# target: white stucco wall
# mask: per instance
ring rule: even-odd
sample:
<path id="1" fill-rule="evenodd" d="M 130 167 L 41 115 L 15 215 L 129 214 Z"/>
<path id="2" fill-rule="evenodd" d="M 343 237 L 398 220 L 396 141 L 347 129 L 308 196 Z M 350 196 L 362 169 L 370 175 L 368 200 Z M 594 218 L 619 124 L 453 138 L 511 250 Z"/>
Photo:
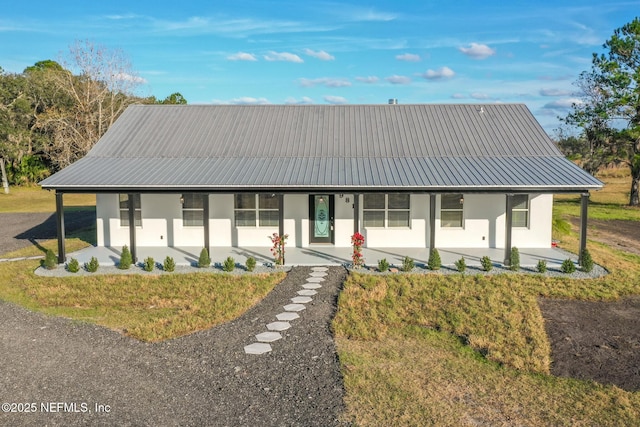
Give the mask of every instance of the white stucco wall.
<path id="1" fill-rule="evenodd" d="M 436 196 L 436 246 L 443 248 L 468 247 L 480 248 L 489 247 L 504 248 L 505 195 L 464 194 L 464 226 L 460 228 L 440 227 L 440 196 Z M 180 194 L 142 194 L 142 227 L 136 228 L 136 241 L 139 246 L 204 246 L 204 227 L 183 227 Z M 243 246 L 271 246 L 269 236 L 278 231 L 278 227 L 234 227 L 234 196 L 230 194 L 209 195 L 210 207 L 210 243 L 212 247 Z M 429 243 L 429 194 L 413 194 L 411 199 L 410 228 L 362 228 L 367 247 L 427 247 Z M 553 195 L 530 195 L 529 227 L 514 228 L 512 234 L 512 244 L 517 247 L 540 248 L 550 247 L 551 241 Z M 129 228 L 120 226 L 118 199 L 118 194 L 96 194 L 97 238 L 98 245 L 120 247 L 129 243 Z M 284 195 L 284 230 L 289 236 L 288 245 L 300 247 L 309 247 L 309 196 L 305 194 Z M 353 194 L 344 194 L 341 199 L 337 193 L 334 200 L 335 216 L 335 247 L 348 247 L 353 230 Z M 362 221 L 362 196 L 360 196 L 360 217 Z"/>

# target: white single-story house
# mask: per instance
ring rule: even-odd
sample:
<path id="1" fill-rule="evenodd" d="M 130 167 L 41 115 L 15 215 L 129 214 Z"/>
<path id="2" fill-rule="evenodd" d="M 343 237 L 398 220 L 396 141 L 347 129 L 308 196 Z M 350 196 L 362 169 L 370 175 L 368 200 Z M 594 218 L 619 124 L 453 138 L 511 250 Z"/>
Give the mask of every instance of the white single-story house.
<path id="1" fill-rule="evenodd" d="M 271 247 L 270 234 L 288 234 L 287 245 L 302 248 L 318 246 L 348 247 L 356 230 L 365 236 L 365 247 L 448 248 L 505 248 L 505 254 L 511 247 L 548 248 L 552 246 L 552 215 L 553 193 L 582 193 L 582 249 L 586 241 L 586 212 L 589 191 L 602 188 L 602 183 L 563 157 L 525 105 L 519 104 L 379 105 L 276 105 L 254 106 L 203 105 L 185 106 L 131 105 L 85 157 L 41 182 L 43 188 L 56 190 L 59 231 L 59 260 L 65 262 L 63 194 L 75 192 L 96 193 L 97 246 L 114 247 L 129 245 L 135 255 L 136 246 Z"/>

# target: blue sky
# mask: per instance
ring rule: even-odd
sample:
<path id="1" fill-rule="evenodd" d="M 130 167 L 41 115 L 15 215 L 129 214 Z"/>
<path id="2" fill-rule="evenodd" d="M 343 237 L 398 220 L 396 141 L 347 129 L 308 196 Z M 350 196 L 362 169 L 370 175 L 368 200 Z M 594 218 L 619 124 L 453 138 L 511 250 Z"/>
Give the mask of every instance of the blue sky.
<path id="1" fill-rule="evenodd" d="M 546 1 L 503 0 L 467 1 L 355 1 L 347 2 L 284 0 L 187 1 L 48 1 L 33 0 L 29 2 L 9 2 L 0 12 L 0 67 L 9 72 L 20 72 L 37 61 L 47 59 L 60 60 L 76 40 L 88 40 L 111 49 L 120 49 L 129 57 L 134 71 L 144 84 L 139 87 L 138 95 L 163 98 L 173 92 L 181 92 L 190 103 L 258 104 L 315 103 L 381 104 L 395 97 L 401 103 L 479 103 L 512 102 L 525 103 L 550 134 L 558 125 L 557 115 L 563 115 L 578 95 L 573 84 L 580 72 L 589 68 L 592 54 L 601 51 L 601 46 L 617 28 L 632 20 L 640 11 L 640 0 L 630 1 Z"/>

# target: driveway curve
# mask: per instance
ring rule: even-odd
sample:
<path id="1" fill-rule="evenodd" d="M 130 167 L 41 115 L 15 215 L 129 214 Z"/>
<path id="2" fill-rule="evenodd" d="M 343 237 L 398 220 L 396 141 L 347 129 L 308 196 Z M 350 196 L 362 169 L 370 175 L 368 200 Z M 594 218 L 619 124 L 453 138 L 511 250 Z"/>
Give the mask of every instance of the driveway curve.
<path id="1" fill-rule="evenodd" d="M 297 319 L 291 321 L 291 328 L 280 333 L 284 338 L 270 344 L 273 351 L 259 355 L 246 354 L 243 347 L 256 341 L 255 335 L 262 333 L 298 292 L 311 272 L 310 268 L 298 267 L 293 269 L 281 283 L 262 301 L 236 320 L 214 328 L 162 343 L 143 343 L 96 325 L 35 313 L 5 302 L 0 302 L 0 401 L 3 405 L 0 414 L 0 425 L 20 425 L 77 426 L 81 425 L 160 426 L 188 425 L 211 426 L 271 425 L 276 426 L 323 426 L 342 425 L 344 389 L 330 323 L 335 313 L 338 293 L 347 272 L 342 267 L 330 267 L 321 288 Z"/>

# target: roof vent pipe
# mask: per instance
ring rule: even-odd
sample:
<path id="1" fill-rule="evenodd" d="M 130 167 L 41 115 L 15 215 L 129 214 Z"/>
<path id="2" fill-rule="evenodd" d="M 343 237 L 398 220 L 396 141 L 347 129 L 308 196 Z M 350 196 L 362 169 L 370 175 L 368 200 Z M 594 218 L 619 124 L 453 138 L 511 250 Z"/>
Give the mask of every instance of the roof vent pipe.
<path id="1" fill-rule="evenodd" d="M 398 104 L 398 100 L 396 99 L 389 99 L 388 104 L 391 105 L 396 105 Z"/>

